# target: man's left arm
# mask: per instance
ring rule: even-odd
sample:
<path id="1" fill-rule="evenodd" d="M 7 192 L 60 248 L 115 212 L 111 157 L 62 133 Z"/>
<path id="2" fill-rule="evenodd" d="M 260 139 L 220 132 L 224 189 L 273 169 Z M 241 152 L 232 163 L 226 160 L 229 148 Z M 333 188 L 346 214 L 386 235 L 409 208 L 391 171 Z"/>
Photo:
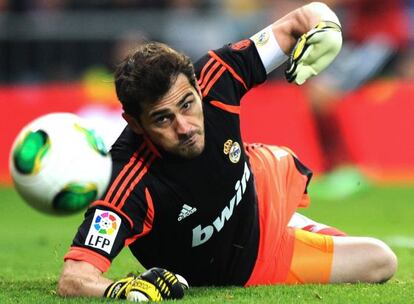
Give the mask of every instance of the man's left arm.
<path id="1" fill-rule="evenodd" d="M 293 82 L 297 84 L 302 84 L 309 78 L 320 73 L 323 70 L 331 63 L 340 51 L 342 44 L 342 34 L 339 20 L 336 15 L 326 4 L 319 2 L 313 2 L 297 9 L 289 13 L 258 33 L 251 37 L 255 44 L 267 74 L 289 59 L 286 73 L 286 77 L 289 82 Z"/>
<path id="2" fill-rule="evenodd" d="M 325 4 L 318 2 L 312 2 L 289 13 L 250 38 L 224 46 L 224 47 L 210 52 L 196 63 L 196 73 L 201 94 L 203 97 L 208 96 L 212 99 L 228 105 L 239 106 L 241 98 L 252 88 L 266 81 L 266 75 L 288 60 L 288 64 L 285 73 L 288 81 L 301 85 L 309 78 L 318 74 L 330 64 L 339 52 L 342 45 L 342 35 L 339 21 L 335 13 Z"/>

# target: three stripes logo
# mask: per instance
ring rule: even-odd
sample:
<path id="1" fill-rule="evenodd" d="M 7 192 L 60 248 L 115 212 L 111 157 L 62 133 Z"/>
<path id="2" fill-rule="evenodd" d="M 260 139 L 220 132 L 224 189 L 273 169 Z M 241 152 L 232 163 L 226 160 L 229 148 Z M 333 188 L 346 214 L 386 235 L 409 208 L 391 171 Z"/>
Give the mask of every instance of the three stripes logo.
<path id="1" fill-rule="evenodd" d="M 220 78 L 223 74 L 223 73 L 227 71 L 231 74 L 233 78 L 240 82 L 245 89 L 248 90 L 248 88 L 246 84 L 240 75 L 238 75 L 234 69 L 220 58 L 215 52 L 209 51 L 208 53 L 211 58 L 208 61 L 204 66 L 200 73 L 200 76 L 198 82 L 199 87 L 201 91 L 202 97 L 206 97 L 214 85 Z"/>
<path id="2" fill-rule="evenodd" d="M 197 211 L 197 208 L 189 206 L 190 205 L 184 204 L 183 205 L 177 220 L 180 221 L 182 221 L 184 219 Z"/>
<path id="3" fill-rule="evenodd" d="M 139 148 L 132 156 L 129 162 L 125 165 L 112 184 L 106 195 L 104 200 L 119 209 L 123 209 L 122 208 L 137 184 L 141 181 L 144 176 L 155 159 L 157 157 L 149 148 L 145 142 Z"/>

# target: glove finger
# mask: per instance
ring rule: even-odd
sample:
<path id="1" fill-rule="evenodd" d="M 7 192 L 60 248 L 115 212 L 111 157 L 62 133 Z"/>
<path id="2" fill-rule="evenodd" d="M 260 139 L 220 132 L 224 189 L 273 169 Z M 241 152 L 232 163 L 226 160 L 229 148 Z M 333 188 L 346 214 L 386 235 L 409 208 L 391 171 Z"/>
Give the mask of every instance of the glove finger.
<path id="1" fill-rule="evenodd" d="M 128 301 L 135 302 L 145 302 L 149 301 L 148 297 L 147 297 L 142 293 L 138 291 L 132 291 L 130 292 L 129 292 L 126 298 Z"/>
<path id="2" fill-rule="evenodd" d="M 151 283 L 156 286 L 164 299 L 178 299 L 183 298 L 184 294 L 184 287 L 179 281 L 177 277 L 172 273 L 164 269 L 160 268 L 154 267 L 141 274 L 141 278 Z"/>
<path id="3" fill-rule="evenodd" d="M 179 299 L 183 297 L 184 295 L 184 291 L 185 287 L 181 282 L 179 278 L 174 274 L 164 269 L 163 273 L 163 277 L 165 282 L 169 287 L 171 291 L 171 298 L 174 299 Z M 188 284 L 185 279 L 181 277 L 185 282 L 188 287 Z"/>
<path id="4" fill-rule="evenodd" d="M 299 39 L 291 53 L 291 54 L 288 61 L 286 70 L 285 71 L 285 78 L 286 78 L 288 82 L 294 82 L 298 68 L 297 67 L 298 63 L 303 60 L 303 58 L 306 54 L 310 54 L 308 50 L 310 46 L 307 40 L 308 39 L 308 35 L 304 33 Z"/>
<path id="5" fill-rule="evenodd" d="M 298 67 L 298 72 L 295 78 L 295 80 L 294 82 L 299 85 L 301 85 L 306 82 L 306 80 L 313 76 L 317 74 L 315 70 L 310 66 L 305 65 L 301 63 Z"/>
<path id="6" fill-rule="evenodd" d="M 308 45 L 303 50 L 303 52 L 297 60 L 289 60 L 288 66 L 286 70 L 285 71 L 285 76 L 288 82 L 294 82 L 297 84 L 299 84 L 296 80 L 298 74 L 300 70 L 306 63 L 311 55 L 314 46 L 312 45 Z M 301 84 L 305 81 L 301 81 L 300 85 Z"/>
<path id="7" fill-rule="evenodd" d="M 285 76 L 288 81 L 288 82 L 292 82 L 294 78 L 294 74 L 296 70 L 296 62 L 292 60 L 289 58 L 286 69 L 285 70 Z"/>
<path id="8" fill-rule="evenodd" d="M 175 274 L 175 275 L 180 283 L 184 289 L 189 289 L 189 285 L 186 279 L 180 275 L 179 274 Z"/>

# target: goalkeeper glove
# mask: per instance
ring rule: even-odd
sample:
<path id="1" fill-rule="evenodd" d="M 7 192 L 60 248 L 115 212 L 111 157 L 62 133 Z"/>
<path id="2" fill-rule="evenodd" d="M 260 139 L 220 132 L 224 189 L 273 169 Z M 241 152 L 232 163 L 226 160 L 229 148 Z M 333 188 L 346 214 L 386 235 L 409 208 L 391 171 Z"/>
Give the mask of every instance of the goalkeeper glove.
<path id="1" fill-rule="evenodd" d="M 155 268 L 155 267 L 146 271 L 139 276 L 131 276 L 117 281 L 108 286 L 103 296 L 107 298 L 126 299 L 133 302 L 150 301 L 161 301 L 165 299 L 181 299 L 184 295 L 184 290 L 189 288 L 187 281 L 182 276 L 173 274 L 167 270 L 160 268 Z"/>
<path id="2" fill-rule="evenodd" d="M 310 77 L 318 74 L 328 66 L 334 59 L 340 51 L 342 44 L 342 38 L 341 27 L 336 23 L 329 21 L 321 21 L 311 30 L 300 37 L 290 55 L 285 73 L 286 78 L 288 82 L 294 82 L 299 85 L 303 84 Z"/>

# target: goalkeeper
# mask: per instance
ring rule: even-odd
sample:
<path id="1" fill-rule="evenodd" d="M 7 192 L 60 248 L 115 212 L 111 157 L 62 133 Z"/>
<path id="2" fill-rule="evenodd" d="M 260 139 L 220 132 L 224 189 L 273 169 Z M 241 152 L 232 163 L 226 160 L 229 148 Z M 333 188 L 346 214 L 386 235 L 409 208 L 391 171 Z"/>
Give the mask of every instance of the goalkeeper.
<path id="1" fill-rule="evenodd" d="M 116 91 L 124 110 L 123 117 L 129 123 L 112 148 L 113 170 L 111 182 L 104 197 L 90 206 L 67 254 L 57 292 L 63 296 L 90 296 L 123 299 L 134 301 L 156 301 L 182 298 L 187 286 L 240 285 L 359 282 L 384 282 L 394 274 L 397 262 L 394 253 L 381 241 L 365 237 L 350 237 L 332 227 L 324 226 L 298 214 L 296 210 L 309 204 L 307 189 L 312 174 L 289 149 L 259 144 L 246 144 L 242 142 L 239 117 L 241 99 L 251 88 L 264 82 L 268 73 L 288 60 L 286 79 L 299 85 L 328 66 L 339 52 L 342 41 L 340 24 L 336 16 L 325 4 L 314 2 L 293 11 L 248 39 L 209 52 L 193 65 L 188 57 L 160 43 L 151 42 L 140 45 L 120 65 L 115 74 Z M 104 276 L 112 261 L 126 245 L 143 266 L 148 270 L 140 275 L 131 275 L 113 282 Z"/>

